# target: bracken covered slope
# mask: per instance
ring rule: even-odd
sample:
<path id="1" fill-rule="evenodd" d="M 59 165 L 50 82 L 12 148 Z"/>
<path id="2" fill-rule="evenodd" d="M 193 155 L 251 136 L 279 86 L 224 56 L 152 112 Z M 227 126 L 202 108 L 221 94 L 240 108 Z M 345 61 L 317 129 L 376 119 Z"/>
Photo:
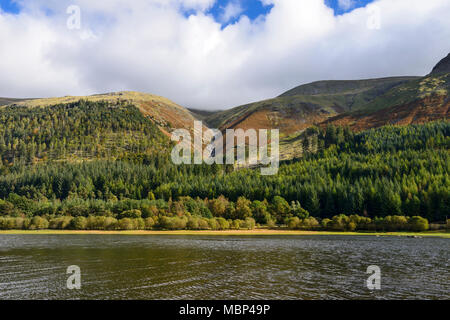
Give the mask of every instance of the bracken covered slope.
<path id="1" fill-rule="evenodd" d="M 70 96 L 54 98 L 50 98 L 36 99 L 14 102 L 13 103 L 20 106 L 35 107 L 41 107 L 60 104 L 72 103 L 81 100 L 85 100 L 93 102 L 105 101 L 110 102 L 125 101 L 134 105 L 146 116 L 152 120 L 166 133 L 173 128 L 192 128 L 195 118 L 189 111 L 168 99 L 160 96 L 138 92 L 130 91 L 119 92 L 86 96 Z"/>
<path id="2" fill-rule="evenodd" d="M 253 129 L 268 128 L 278 128 L 283 136 L 291 134 L 345 112 L 362 109 L 381 95 L 398 86 L 419 79 L 415 77 L 394 77 L 377 79 L 336 81 L 320 81 L 300 86 L 286 92 L 276 98 L 249 104 L 211 115 L 206 120 L 210 125 L 223 129 L 232 128 Z"/>
<path id="3" fill-rule="evenodd" d="M 450 73 L 437 73 L 407 83 L 396 87 L 383 94 L 367 105 L 364 109 L 348 113 L 344 113 L 335 117 L 325 120 L 326 124 L 346 125 L 351 127 L 353 131 L 358 131 L 378 127 L 389 124 L 403 125 L 423 123 L 436 120 L 448 120 L 450 115 L 449 112 L 450 99 L 449 95 L 450 85 Z"/>
<path id="4" fill-rule="evenodd" d="M 424 77 L 396 77 L 360 80 L 319 81 L 299 86 L 288 91 L 276 98 L 253 103 L 208 115 L 204 117 L 209 125 L 224 130 L 229 128 L 236 129 L 279 129 L 281 140 L 281 159 L 289 159 L 301 155 L 303 138 L 302 132 L 309 127 L 316 125 L 323 127 L 332 124 L 339 126 L 348 126 L 354 131 L 360 131 L 392 124 L 399 125 L 419 124 L 437 120 L 449 120 L 450 60 L 450 55 L 438 63 L 430 74 Z"/>

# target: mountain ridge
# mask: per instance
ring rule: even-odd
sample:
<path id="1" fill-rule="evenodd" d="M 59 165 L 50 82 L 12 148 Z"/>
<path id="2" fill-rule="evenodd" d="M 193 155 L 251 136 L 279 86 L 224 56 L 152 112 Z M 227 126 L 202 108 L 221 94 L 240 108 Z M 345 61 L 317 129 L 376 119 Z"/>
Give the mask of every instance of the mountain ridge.
<path id="1" fill-rule="evenodd" d="M 430 75 L 433 74 L 446 73 L 450 73 L 450 52 L 446 57 L 439 61 L 433 69 Z"/>
<path id="2" fill-rule="evenodd" d="M 1 104 L 12 106 L 39 107 L 72 103 L 82 100 L 97 102 L 103 101 L 110 102 L 122 101 L 135 105 L 144 116 L 153 121 L 167 138 L 173 129 L 183 128 L 193 132 L 195 119 L 204 121 L 204 128 L 211 127 L 224 131 L 228 129 L 279 129 L 281 141 L 288 157 L 295 157 L 297 150 L 301 150 L 300 134 L 312 126 L 324 127 L 328 125 L 347 126 L 355 132 L 391 124 L 402 125 L 424 123 L 429 121 L 449 119 L 450 54 L 437 63 L 430 74 L 424 77 L 410 76 L 403 76 L 353 80 L 327 80 L 317 81 L 295 87 L 274 98 L 255 102 L 220 111 L 208 111 L 185 108 L 164 97 L 140 92 L 130 91 L 115 92 L 85 96 L 69 96 L 56 98 L 28 99 L 0 98 L 0 108 L 5 108 Z"/>
<path id="3" fill-rule="evenodd" d="M 259 128 L 279 128 L 283 136 L 288 136 L 301 131 L 313 125 L 328 124 L 332 123 L 351 126 L 353 130 L 363 130 L 373 127 L 368 120 L 372 119 L 375 126 L 394 123 L 420 123 L 438 118 L 448 119 L 447 99 L 450 88 L 450 54 L 438 62 L 429 75 L 423 77 L 413 76 L 403 76 L 353 80 L 325 80 L 312 82 L 295 87 L 274 98 L 248 104 L 215 113 L 205 117 L 206 122 L 223 130 L 229 128 L 240 129 Z M 408 115 L 408 108 L 411 108 L 410 112 L 421 116 L 417 119 Z M 385 115 L 391 115 L 393 119 L 387 119 Z M 399 112 L 390 112 L 392 108 Z M 361 119 L 361 124 L 355 125 Z M 420 111 L 416 109 L 420 106 Z"/>
<path id="4" fill-rule="evenodd" d="M 74 103 L 80 100 L 85 100 L 93 102 L 98 102 L 103 101 L 110 102 L 125 101 L 134 104 L 147 117 L 157 124 L 160 129 L 166 136 L 170 136 L 170 131 L 174 128 L 186 128 L 193 131 L 194 120 L 197 119 L 187 109 L 164 97 L 147 93 L 132 91 L 120 91 L 101 94 L 97 94 L 86 96 L 70 96 L 46 98 L 28 99 L 21 99 L 1 98 L 0 101 L 9 102 L 1 107 L 8 105 L 12 105 L 30 107 L 42 107 L 60 104 Z"/>
<path id="5" fill-rule="evenodd" d="M 261 124 L 268 128 L 279 128 L 283 135 L 288 135 L 308 127 L 344 113 L 362 109 L 382 95 L 399 86 L 412 81 L 417 81 L 420 77 L 408 76 L 406 77 L 388 77 L 375 79 L 318 81 L 302 85 L 289 90 L 277 97 L 244 105 L 209 115 L 204 119 L 207 123 L 220 129 L 239 128 L 243 129 L 254 128 L 261 128 Z"/>
<path id="6" fill-rule="evenodd" d="M 416 79 L 421 77 L 409 76 L 403 77 L 400 76 L 396 77 L 388 77 L 368 79 L 346 80 L 325 80 L 317 81 L 301 85 L 289 90 L 277 97 L 300 95 L 336 94 L 341 94 L 344 92 L 356 92 L 373 87 L 380 84 L 384 85 L 387 84 L 393 86 L 403 83 L 407 81 Z"/>

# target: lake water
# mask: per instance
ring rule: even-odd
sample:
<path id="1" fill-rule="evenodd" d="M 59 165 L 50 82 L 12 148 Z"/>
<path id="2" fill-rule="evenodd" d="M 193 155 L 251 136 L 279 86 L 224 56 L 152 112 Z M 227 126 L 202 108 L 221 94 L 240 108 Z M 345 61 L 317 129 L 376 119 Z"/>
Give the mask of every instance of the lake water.
<path id="1" fill-rule="evenodd" d="M 450 275 L 449 271 L 450 239 L 430 238 L 415 239 L 400 237 L 346 236 L 177 236 L 78 235 L 0 235 L 0 299 L 450 299 Z M 381 268 L 381 290 L 371 291 L 366 287 L 367 269 L 372 264 Z M 81 290 L 70 290 L 65 286 L 69 276 L 66 272 L 69 265 L 78 265 L 81 269 Z"/>

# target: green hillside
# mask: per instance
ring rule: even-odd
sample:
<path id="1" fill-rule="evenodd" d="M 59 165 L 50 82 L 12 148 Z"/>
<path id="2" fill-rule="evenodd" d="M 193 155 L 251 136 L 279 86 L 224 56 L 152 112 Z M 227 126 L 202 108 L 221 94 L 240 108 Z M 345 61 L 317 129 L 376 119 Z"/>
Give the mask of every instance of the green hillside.
<path id="1" fill-rule="evenodd" d="M 254 112 L 259 111 L 275 111 L 283 113 L 285 110 L 293 111 L 299 114 L 305 113 L 305 117 L 308 113 L 334 115 L 336 112 L 333 107 L 335 102 L 346 103 L 346 97 L 344 96 L 335 97 L 335 100 L 330 100 L 326 97 L 314 96 L 290 96 L 286 97 L 282 97 L 266 100 L 245 105 L 210 115 L 205 119 L 210 126 L 216 128 L 223 128 L 239 118 L 250 115 Z"/>
<path id="2" fill-rule="evenodd" d="M 389 77 L 387 78 L 357 80 L 341 80 L 319 81 L 299 86 L 288 91 L 280 95 L 280 97 L 286 96 L 307 95 L 333 95 L 337 94 L 340 95 L 351 94 L 356 95 L 366 92 L 368 97 L 374 96 L 391 88 L 401 84 L 419 78 L 417 77 Z"/>
<path id="3" fill-rule="evenodd" d="M 19 163 L 29 164 L 49 160 L 66 160 L 70 161 L 100 159 L 110 159 L 123 158 L 131 155 L 156 153 L 166 149 L 168 138 L 163 135 L 154 122 L 145 117 L 136 107 L 125 102 L 93 102 L 81 100 L 77 102 L 34 108 L 19 106 L 5 106 L 0 108 L 0 156 L 4 165 Z"/>
<path id="4" fill-rule="evenodd" d="M 262 176 L 259 170 L 244 169 L 235 171 L 230 166 L 214 165 L 174 165 L 168 157 L 158 156 L 143 158 L 139 156 L 119 160 L 105 159 L 77 162 L 46 161 L 33 164 L 18 162 L 1 166 L 0 186 L 0 216 L 27 217 L 40 216 L 49 220 L 83 216 L 91 216 L 113 218 L 151 218 L 151 226 L 180 229 L 187 228 L 218 228 L 215 222 L 210 221 L 203 227 L 186 224 L 191 219 L 215 219 L 236 220 L 254 219 L 259 223 L 284 223 L 288 219 L 295 217 L 303 219 L 309 215 L 321 220 L 342 214 L 351 215 L 356 214 L 370 218 L 398 215 L 425 217 L 431 221 L 444 221 L 450 209 L 449 151 L 450 141 L 450 125 L 447 121 L 426 124 L 401 127 L 390 126 L 355 134 L 342 128 L 331 127 L 311 131 L 311 152 L 302 158 L 282 163 L 278 175 Z M 136 119 L 137 124 L 144 124 L 142 120 Z M 143 226 L 145 222 L 136 219 Z M 100 228 L 94 224 L 91 228 Z"/>
<path id="5" fill-rule="evenodd" d="M 258 129 L 263 128 L 279 128 L 284 138 L 295 135 L 308 127 L 328 120 L 332 121 L 336 117 L 338 125 L 352 125 L 357 122 L 362 122 L 357 126 L 352 126 L 356 131 L 371 128 L 373 124 L 379 126 L 391 123 L 421 123 L 438 119 L 447 119 L 449 114 L 445 111 L 450 84 L 450 54 L 436 65 L 428 76 L 422 77 L 392 77 L 373 79 L 319 81 L 298 86 L 286 92 L 275 98 L 248 104 L 212 114 L 205 114 L 201 116 L 211 126 L 223 129 L 228 128 Z M 392 113 L 381 114 L 374 114 L 382 110 L 392 110 L 396 108 Z M 374 117 L 360 120 L 361 116 L 373 115 Z M 422 110 L 421 105 L 429 106 L 429 110 Z M 408 116 L 408 108 L 413 109 Z M 417 102 L 416 106 L 410 105 Z M 413 116 L 418 112 L 418 117 Z"/>
<path id="6" fill-rule="evenodd" d="M 275 111 L 283 113 L 283 109 L 288 108 L 297 113 L 299 118 L 308 121 L 308 117 L 328 117 L 349 111 L 362 109 L 379 97 L 392 89 L 420 78 L 416 77 L 393 77 L 387 78 L 360 80 L 336 81 L 321 81 L 299 86 L 284 93 L 278 97 L 237 107 L 232 109 L 213 114 L 206 117 L 206 121 L 213 127 L 224 128 L 238 119 L 242 117 L 247 117 L 258 111 L 264 110 L 268 112 Z M 290 113 L 286 113 L 286 117 L 289 117 Z M 283 115 L 281 115 L 281 121 L 283 121 Z"/>
<path id="7" fill-rule="evenodd" d="M 286 224 L 293 228 L 329 228 L 333 230 L 378 230 L 412 228 L 419 215 L 433 222 L 444 222 L 450 210 L 450 152 L 450 124 L 448 120 L 450 74 L 438 72 L 422 78 L 412 77 L 349 81 L 322 81 L 294 88 L 279 97 L 215 113 L 186 109 L 162 97 L 135 92 L 123 92 L 91 96 L 86 98 L 70 97 L 22 101 L 0 107 L 0 229 L 29 228 L 120 229 L 203 229 L 254 228 L 255 222 L 268 225 Z M 192 128 L 195 117 L 206 120 L 210 127 L 229 128 L 279 128 L 281 133 L 280 150 L 282 161 L 277 175 L 263 177 L 258 169 L 243 168 L 239 170 L 231 165 L 174 165 L 170 159 L 171 143 L 168 135 L 173 128 Z"/>
<path id="8" fill-rule="evenodd" d="M 378 96 L 366 104 L 353 109 L 359 113 L 371 113 L 382 109 L 405 104 L 421 99 L 435 95 L 440 96 L 448 96 L 450 85 L 450 73 L 441 73 L 437 74 L 433 74 L 422 78 L 417 78 L 401 85 L 397 86 Z"/>

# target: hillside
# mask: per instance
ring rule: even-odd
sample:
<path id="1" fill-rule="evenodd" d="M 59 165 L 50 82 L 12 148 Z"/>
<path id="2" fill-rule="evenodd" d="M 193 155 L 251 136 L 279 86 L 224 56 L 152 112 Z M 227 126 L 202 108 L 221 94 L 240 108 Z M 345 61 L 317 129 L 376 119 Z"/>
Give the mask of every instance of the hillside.
<path id="1" fill-rule="evenodd" d="M 450 123 L 435 122 L 422 125 L 411 125 L 403 127 L 388 126 L 357 133 L 340 128 L 317 131 L 315 141 L 321 148 L 321 152 L 280 164 L 278 175 L 265 176 L 252 169 L 233 170 L 227 165 L 174 165 L 168 158 L 158 157 L 143 158 L 138 156 L 119 159 L 110 158 L 79 162 L 55 161 L 31 165 L 23 160 L 0 165 L 0 216 L 23 217 L 31 218 L 37 216 L 51 220 L 55 218 L 89 216 L 108 218 L 151 218 L 149 228 L 154 226 L 168 229 L 199 228 L 196 224 L 186 224 L 189 218 L 213 218 L 231 220 L 253 218 L 259 223 L 266 224 L 272 221 L 281 224 L 291 217 L 305 218 L 310 215 L 319 219 L 331 218 L 342 213 L 373 218 L 395 215 L 422 216 L 432 221 L 444 221 L 449 211 L 449 160 Z M 104 132 L 127 133 L 127 122 L 135 128 L 146 125 L 137 109 L 128 109 L 124 106 L 114 106 L 105 120 L 112 124 Z M 89 137 L 89 121 L 81 121 L 79 127 L 76 120 L 62 137 L 53 141 L 56 151 L 60 145 L 55 143 L 71 136 Z M 90 102 L 73 111 L 84 114 L 83 108 L 95 109 L 93 128 L 97 128 L 101 116 L 109 107 L 101 103 L 96 107 Z M 136 143 L 121 145 L 132 154 L 139 154 Z M 68 113 L 71 117 L 70 109 L 60 107 L 57 119 Z M 129 113 L 126 121 L 117 123 L 114 113 L 119 113 L 121 119 Z M 169 224 L 175 218 L 184 220 L 178 225 Z M 216 221 L 212 224 L 201 227 L 215 229 Z M 77 145 L 90 146 L 89 141 Z M 26 132 L 25 140 L 32 135 Z M 69 144 L 62 144 L 68 151 Z"/>
<path id="2" fill-rule="evenodd" d="M 254 129 L 267 128 L 273 128 L 280 129 L 281 143 L 280 147 L 281 159 L 290 159 L 302 155 L 302 146 L 304 138 L 301 132 L 310 127 L 316 125 L 323 127 L 332 124 L 339 126 L 348 126 L 355 131 L 359 131 L 391 124 L 403 125 L 424 123 L 436 120 L 445 120 L 449 119 L 450 60 L 450 54 L 436 65 L 430 75 L 423 77 L 392 77 L 375 79 L 319 81 L 299 86 L 285 92 L 278 97 L 237 107 L 224 111 L 202 115 L 206 122 L 211 126 L 224 130 L 230 128 Z"/>
<path id="3" fill-rule="evenodd" d="M 319 122 L 329 117 L 338 113 L 331 104 L 322 101 L 320 97 L 317 98 L 313 96 L 307 97 L 300 97 L 294 96 L 292 97 L 284 97 L 267 100 L 242 106 L 214 114 L 206 118 L 207 123 L 211 126 L 223 130 L 232 128 L 233 129 L 241 128 L 244 129 L 255 128 L 253 129 L 265 128 L 267 129 L 274 128 L 280 129 L 281 134 L 289 134 L 305 128 L 316 122 Z"/>
<path id="4" fill-rule="evenodd" d="M 449 111 L 450 101 L 449 97 L 450 83 L 450 73 L 437 73 L 403 84 L 392 89 L 370 102 L 362 109 L 352 112 L 339 115 L 325 121 L 325 124 L 330 124 L 350 126 L 353 130 L 358 131 L 378 127 L 389 124 L 405 125 L 423 123 L 441 119 L 448 120 L 450 116 Z"/>
<path id="5" fill-rule="evenodd" d="M 25 100 L 13 101 L 12 103 L 18 106 L 33 107 L 44 107 L 59 104 L 73 103 L 82 100 L 94 102 L 104 101 L 114 103 L 118 101 L 123 101 L 136 106 L 144 115 L 157 124 L 160 129 L 168 136 L 172 128 L 185 128 L 192 129 L 195 118 L 188 110 L 184 108 L 164 97 L 139 92 L 127 91 L 119 92 L 86 96 L 70 96 L 51 98 Z"/>
<path id="6" fill-rule="evenodd" d="M 184 108 L 165 98 L 154 95 L 129 91 L 79 97 L 69 96 L 57 98 L 37 99 L 17 99 L 1 98 L 0 103 L 6 103 L 10 105 L 0 107 L 5 119 L 10 119 L 16 110 L 20 110 L 19 114 L 26 114 L 24 122 L 34 123 L 39 113 L 35 108 L 44 108 L 48 113 L 61 112 L 60 108 L 80 108 L 80 101 L 89 102 L 106 110 L 112 106 L 121 106 L 115 110 L 121 115 L 122 108 L 137 108 L 139 117 L 146 119 L 147 125 L 157 127 L 166 136 L 164 140 L 153 132 L 150 141 L 158 140 L 157 145 L 168 145 L 170 132 L 176 128 L 185 128 L 192 131 L 195 119 L 203 120 L 205 126 L 222 129 L 280 129 L 280 154 L 283 161 L 303 155 L 304 131 L 313 126 L 325 127 L 330 124 L 349 127 L 354 131 L 360 131 L 392 124 L 404 125 L 425 123 L 433 120 L 449 120 L 449 104 L 450 74 L 446 72 L 450 60 L 449 55 L 436 65 L 430 75 L 423 77 L 393 77 L 376 79 L 319 81 L 295 87 L 275 98 L 248 104 L 223 111 L 213 112 Z M 99 148 L 95 153 L 77 150 L 68 152 L 68 158 L 81 159 L 97 158 L 111 147 L 104 144 L 106 140 L 111 144 L 114 135 L 129 135 L 124 132 L 120 133 L 113 130 L 99 139 L 90 137 L 88 141 L 95 141 Z M 7 148 L 13 149 L 18 146 L 13 139 L 18 133 L 5 136 Z M 130 145 L 114 145 L 114 150 L 122 150 L 113 157 L 124 156 Z M 139 130 L 129 127 L 131 136 L 137 137 L 142 128 L 138 126 Z M 16 151 L 4 155 L 7 161 L 14 161 Z M 28 133 L 27 129 L 17 122 L 16 126 Z M 75 119 L 65 119 L 63 123 L 70 123 Z M 48 123 L 56 128 L 61 123 Z M 68 143 L 75 144 L 82 140 L 75 140 Z M 102 131 L 101 123 L 96 130 Z M 34 155 L 39 162 L 42 157 Z M 61 159 L 60 155 L 50 158 Z"/>
<path id="7" fill-rule="evenodd" d="M 207 120 L 211 117 L 213 117 L 219 111 L 211 111 L 203 110 L 188 108 L 189 112 L 198 120 L 205 122 L 205 125 L 208 126 Z"/>
<path id="8" fill-rule="evenodd" d="M 279 128 L 283 135 L 289 135 L 312 125 L 323 121 L 333 116 L 349 111 L 361 109 L 381 95 L 398 86 L 419 79 L 415 77 L 395 77 L 363 80 L 329 81 L 321 81 L 299 86 L 284 93 L 276 98 L 250 104 L 214 114 L 205 119 L 211 125 L 222 129 L 231 128 L 241 128 L 245 129 L 252 128 Z"/>
<path id="9" fill-rule="evenodd" d="M 89 229 L 98 228 L 97 219 L 116 219 L 124 224 L 99 228 L 158 228 L 171 229 L 225 228 L 218 222 L 237 221 L 237 226 L 246 226 L 252 217 L 259 224 L 282 224 L 294 217 L 303 219 L 309 215 L 325 220 L 343 213 L 362 215 L 366 218 L 387 217 L 393 215 L 422 216 L 432 221 L 443 222 L 449 210 L 449 178 L 448 174 L 450 130 L 450 122 L 433 120 L 448 120 L 450 74 L 437 73 L 423 78 L 391 78 L 368 80 L 319 82 L 293 89 L 279 97 L 216 113 L 187 110 L 164 98 L 137 92 L 123 92 L 83 97 L 70 97 L 16 101 L 0 108 L 0 216 L 6 216 L 9 222 L 32 218 L 36 229 L 41 218 L 56 225 L 65 219 L 89 218 Z M 217 125 L 221 128 L 281 128 L 280 152 L 282 161 L 277 175 L 265 176 L 249 168 L 234 169 L 232 165 L 174 165 L 169 156 L 173 145 L 167 135 L 174 128 L 192 128 L 195 117 L 206 119 L 211 126 Z M 385 124 L 401 124 L 406 126 L 390 126 Z"/>
<path id="10" fill-rule="evenodd" d="M 371 98 L 380 94 L 380 92 L 385 92 L 391 88 L 406 82 L 419 78 L 420 77 L 389 77 L 387 78 L 355 80 L 342 80 L 320 81 L 315 82 L 299 86 L 288 91 L 280 95 L 280 97 L 286 96 L 307 95 L 360 95 L 364 92 L 367 96 L 366 100 L 371 100 Z"/>
<path id="11" fill-rule="evenodd" d="M 16 103 L 26 100 L 26 99 L 9 98 L 6 98 L 0 97 L 0 106 Z"/>
<path id="12" fill-rule="evenodd" d="M 435 75 L 443 73 L 450 73 L 450 53 L 446 56 L 448 57 L 443 58 L 433 69 L 431 73 L 433 75 Z"/>
<path id="13" fill-rule="evenodd" d="M 107 159 L 112 160 L 140 156 L 147 156 L 168 153 L 167 149 L 170 145 L 167 138 L 153 121 L 142 114 L 138 108 L 124 101 L 109 102 L 105 101 L 91 101 L 81 100 L 75 102 L 37 107 L 33 108 L 25 106 L 9 105 L 0 108 L 0 154 L 2 162 L 6 165 L 20 164 L 32 164 L 54 160 L 58 161 L 65 160 L 72 162 L 83 160 Z"/>

